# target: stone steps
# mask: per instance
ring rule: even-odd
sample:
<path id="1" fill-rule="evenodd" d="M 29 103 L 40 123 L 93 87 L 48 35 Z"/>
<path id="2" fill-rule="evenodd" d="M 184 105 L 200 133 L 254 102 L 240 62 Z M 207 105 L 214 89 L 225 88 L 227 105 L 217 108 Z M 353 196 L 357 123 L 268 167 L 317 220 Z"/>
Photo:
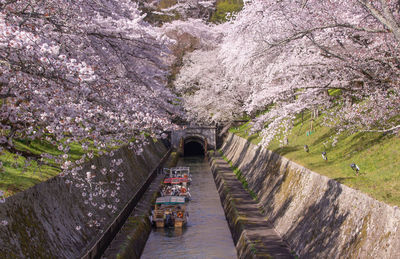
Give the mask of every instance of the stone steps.
<path id="1" fill-rule="evenodd" d="M 230 166 L 219 154 L 214 154 L 210 156 L 210 162 L 215 181 L 218 189 L 228 222 L 238 253 L 238 258 L 293 258 L 289 248 L 272 226 L 261 213 L 260 208 L 258 204 L 243 187 L 241 182 L 237 178 Z"/>

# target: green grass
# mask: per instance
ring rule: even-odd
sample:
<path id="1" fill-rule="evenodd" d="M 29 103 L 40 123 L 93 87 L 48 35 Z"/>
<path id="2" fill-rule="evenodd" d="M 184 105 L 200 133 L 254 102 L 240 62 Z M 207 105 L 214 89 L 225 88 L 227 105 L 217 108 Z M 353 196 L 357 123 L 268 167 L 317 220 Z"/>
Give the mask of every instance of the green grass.
<path id="1" fill-rule="evenodd" d="M 245 138 L 254 144 L 258 144 L 261 140 L 261 138 L 257 133 L 253 134 L 250 134 L 251 126 L 251 121 L 249 121 L 245 123 L 238 127 L 234 127 L 230 129 L 229 128 L 229 132 L 233 133 L 243 138 Z"/>
<path id="2" fill-rule="evenodd" d="M 269 144 L 268 149 L 278 153 L 318 173 L 326 176 L 350 187 L 361 191 L 376 199 L 391 205 L 395 205 L 400 206 L 400 136 L 392 134 L 385 135 L 381 133 L 359 133 L 350 135 L 345 133 L 339 135 L 338 141 L 335 147 L 331 145 L 332 141 L 331 137 L 336 134 L 335 130 L 321 126 L 321 122 L 322 118 L 318 118 L 314 123 L 314 129 L 311 135 L 306 136 L 310 128 L 310 114 L 305 115 L 303 125 L 300 117 L 295 120 L 294 126 L 288 138 L 288 146 L 281 146 L 279 140 L 282 136 L 278 136 Z M 247 139 L 255 144 L 259 143 L 261 139 L 257 134 L 249 135 L 250 124 L 246 123 L 244 125 L 230 129 L 231 132 Z M 357 176 L 350 166 L 351 163 L 356 163 L 360 168 L 360 174 Z M 328 161 L 323 160 L 321 154 L 322 151 L 327 151 Z M 304 144 L 309 146 L 309 153 L 304 151 Z"/>
<path id="3" fill-rule="evenodd" d="M 50 159 L 44 159 L 49 163 L 38 166 L 38 163 L 34 160 L 31 161 L 25 170 L 26 154 L 30 154 L 30 156 L 38 156 L 44 153 L 50 154 L 54 156 L 62 154 L 62 152 L 57 149 L 57 146 L 55 146 L 46 141 L 41 141 L 37 140 L 33 141 L 27 141 L 21 140 L 14 142 L 16 150 L 23 152 L 25 156 L 19 156 L 6 150 L 0 157 L 0 161 L 3 163 L 3 167 L 0 173 L 0 190 L 4 191 L 6 197 L 10 196 L 16 193 L 27 189 L 39 183 L 57 175 L 61 172 L 61 165 Z M 69 146 L 70 148 L 68 160 L 73 161 L 73 162 L 81 158 L 81 156 L 85 153 L 80 144 L 76 143 L 71 143 Z M 96 155 L 98 151 L 89 145 L 89 150 L 94 151 Z"/>
<path id="4" fill-rule="evenodd" d="M 210 21 L 210 22 L 215 23 L 222 23 L 227 21 L 227 14 L 230 14 L 239 12 L 243 7 L 243 1 L 241 0 L 218 0 L 217 2 L 216 9 L 215 13 L 211 16 Z"/>
<path id="5" fill-rule="evenodd" d="M 177 0 L 161 0 L 158 4 L 158 8 L 161 9 L 165 9 L 173 6 L 177 4 Z"/>
<path id="6" fill-rule="evenodd" d="M 20 191 L 27 189 L 32 186 L 56 175 L 60 172 L 60 169 L 50 166 L 45 165 L 41 167 L 40 172 L 37 168 L 37 164 L 38 163 L 34 162 L 28 167 L 26 172 L 23 172 L 22 167 L 26 160 L 22 157 L 18 157 L 17 161 L 14 158 L 14 154 L 5 151 L 5 155 L 0 156 L 0 160 L 3 164 L 3 168 L 0 174 L 0 190 L 4 191 L 6 197 L 10 196 Z"/>
<path id="7" fill-rule="evenodd" d="M 168 13 L 170 14 L 158 14 L 154 13 L 154 11 L 161 12 L 162 9 L 166 9 L 171 7 L 177 4 L 179 2 L 176 0 L 160 0 L 155 8 L 149 7 L 145 7 L 144 5 L 140 4 L 140 8 L 142 12 L 146 14 L 145 21 L 158 26 L 162 26 L 165 23 L 172 22 L 172 21 L 181 19 L 181 14 L 177 11 L 172 11 Z"/>

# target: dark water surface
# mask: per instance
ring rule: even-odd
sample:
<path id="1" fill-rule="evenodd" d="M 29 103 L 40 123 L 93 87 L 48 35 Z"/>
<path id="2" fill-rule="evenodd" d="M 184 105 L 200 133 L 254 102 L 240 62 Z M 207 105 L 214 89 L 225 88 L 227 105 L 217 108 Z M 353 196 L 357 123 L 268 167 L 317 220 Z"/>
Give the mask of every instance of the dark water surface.
<path id="1" fill-rule="evenodd" d="M 153 229 L 146 244 L 141 258 L 151 259 L 166 258 L 205 258 L 237 258 L 236 251 L 225 217 L 210 169 L 206 160 L 202 157 L 184 157 L 179 162 L 179 166 L 189 166 L 192 176 L 192 183 L 189 187 L 192 199 L 189 203 L 188 208 L 190 216 L 188 225 L 182 229 Z"/>

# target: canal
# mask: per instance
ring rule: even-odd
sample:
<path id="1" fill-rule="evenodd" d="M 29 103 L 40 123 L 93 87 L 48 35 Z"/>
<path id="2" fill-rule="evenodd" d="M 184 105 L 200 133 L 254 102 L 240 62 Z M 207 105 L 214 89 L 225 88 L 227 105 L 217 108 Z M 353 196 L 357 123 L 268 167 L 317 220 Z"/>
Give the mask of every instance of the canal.
<path id="1" fill-rule="evenodd" d="M 153 229 L 146 244 L 141 258 L 149 259 L 162 258 L 237 258 L 236 251 L 220 200 L 208 163 L 202 156 L 182 157 L 177 165 L 190 167 L 192 178 L 192 183 L 189 188 L 193 200 L 189 202 L 188 209 L 190 217 L 188 225 L 182 229 Z"/>

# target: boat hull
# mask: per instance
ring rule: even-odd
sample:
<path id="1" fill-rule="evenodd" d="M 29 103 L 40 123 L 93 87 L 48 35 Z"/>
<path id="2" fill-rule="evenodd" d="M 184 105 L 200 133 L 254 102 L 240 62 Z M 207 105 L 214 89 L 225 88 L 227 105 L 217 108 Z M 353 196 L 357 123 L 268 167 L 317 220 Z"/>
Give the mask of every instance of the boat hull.
<path id="1" fill-rule="evenodd" d="M 176 228 L 182 228 L 183 226 L 183 221 L 180 221 L 176 220 L 174 226 Z"/>
<path id="2" fill-rule="evenodd" d="M 160 221 L 156 221 L 156 227 L 159 228 L 164 228 L 165 226 L 164 220 Z"/>

